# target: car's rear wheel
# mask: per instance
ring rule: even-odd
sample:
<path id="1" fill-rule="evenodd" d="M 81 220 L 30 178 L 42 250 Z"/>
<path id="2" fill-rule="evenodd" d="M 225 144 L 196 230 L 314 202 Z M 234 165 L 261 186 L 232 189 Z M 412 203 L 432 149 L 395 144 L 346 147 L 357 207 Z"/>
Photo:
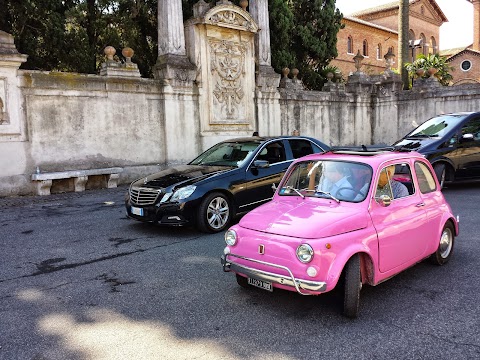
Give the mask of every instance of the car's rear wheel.
<path id="1" fill-rule="evenodd" d="M 446 165 L 443 163 L 438 163 L 434 165 L 434 171 L 436 175 L 441 188 L 444 186 L 446 177 Z"/>
<path id="2" fill-rule="evenodd" d="M 238 274 L 236 274 L 236 280 L 238 285 L 244 288 L 248 288 L 248 282 L 247 278 L 242 276 Z"/>
<path id="3" fill-rule="evenodd" d="M 356 254 L 350 258 L 345 267 L 344 272 L 344 289 L 343 314 L 348 317 L 352 318 L 356 318 L 358 316 L 360 301 L 360 291 L 362 287 L 361 279 L 360 262 L 360 258 L 359 254 Z"/>
<path id="4" fill-rule="evenodd" d="M 442 231 L 439 242 L 438 247 L 435 253 L 431 255 L 430 259 L 434 264 L 438 265 L 442 265 L 448 262 L 451 256 L 453 251 L 454 241 L 454 229 L 452 224 L 449 222 L 445 224 L 445 225 Z"/>
<path id="5" fill-rule="evenodd" d="M 225 229 L 230 222 L 231 214 L 231 208 L 230 203 L 226 196 L 218 192 L 214 192 L 206 196 L 203 200 L 198 211 L 198 226 L 201 231 L 210 233 L 219 232 Z"/>

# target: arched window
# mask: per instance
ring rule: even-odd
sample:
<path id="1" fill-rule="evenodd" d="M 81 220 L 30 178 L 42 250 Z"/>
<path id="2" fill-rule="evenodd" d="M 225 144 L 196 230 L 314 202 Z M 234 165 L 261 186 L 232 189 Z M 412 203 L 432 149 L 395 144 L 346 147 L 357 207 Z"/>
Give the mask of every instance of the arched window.
<path id="1" fill-rule="evenodd" d="M 411 28 L 409 31 L 409 40 L 414 41 L 415 39 L 415 34 L 413 30 Z"/>
<path id="2" fill-rule="evenodd" d="M 430 40 L 430 49 L 431 53 L 435 54 L 438 53 L 437 44 L 435 38 L 432 36 Z"/>
<path id="3" fill-rule="evenodd" d="M 382 47 L 380 43 L 377 46 L 376 52 L 377 60 L 382 60 Z"/>
<path id="4" fill-rule="evenodd" d="M 422 33 L 421 32 L 420 37 L 421 42 L 422 50 L 423 55 L 427 55 L 428 53 L 428 43 L 426 42 L 426 38 L 424 34 Z"/>
<path id="5" fill-rule="evenodd" d="M 353 54 L 353 38 L 350 36 L 349 35 L 347 42 L 347 53 L 349 54 Z"/>
<path id="6" fill-rule="evenodd" d="M 363 43 L 363 56 L 368 56 L 368 44 L 367 40 L 364 40 Z"/>

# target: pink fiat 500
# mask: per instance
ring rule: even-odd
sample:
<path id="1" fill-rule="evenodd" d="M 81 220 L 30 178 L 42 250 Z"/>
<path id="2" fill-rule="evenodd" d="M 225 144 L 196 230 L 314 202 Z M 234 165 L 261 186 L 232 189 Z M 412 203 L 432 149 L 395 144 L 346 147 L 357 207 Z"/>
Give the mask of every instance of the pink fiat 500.
<path id="1" fill-rule="evenodd" d="M 360 291 L 363 284 L 376 285 L 428 257 L 436 264 L 444 265 L 451 258 L 455 237 L 458 233 L 458 222 L 441 192 L 440 187 L 430 163 L 419 153 L 387 150 L 363 151 L 348 149 L 338 149 L 322 154 L 315 154 L 298 159 L 290 167 L 281 182 L 272 200 L 245 215 L 237 225 L 231 227 L 225 234 L 226 247 L 222 258 L 223 270 L 235 272 L 238 284 L 243 287 L 254 286 L 270 291 L 277 288 L 298 292 L 303 295 L 319 295 L 341 286 L 343 297 L 343 313 L 350 318 L 358 315 Z"/>

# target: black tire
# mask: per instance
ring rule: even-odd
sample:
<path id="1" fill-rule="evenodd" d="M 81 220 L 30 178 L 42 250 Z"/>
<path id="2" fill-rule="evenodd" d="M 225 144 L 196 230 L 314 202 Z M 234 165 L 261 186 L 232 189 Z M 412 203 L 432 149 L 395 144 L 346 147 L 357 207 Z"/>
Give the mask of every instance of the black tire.
<path id="1" fill-rule="evenodd" d="M 434 171 L 437 177 L 441 189 L 442 189 L 445 183 L 446 175 L 446 165 L 443 163 L 438 163 L 434 165 Z"/>
<path id="2" fill-rule="evenodd" d="M 236 280 L 238 285 L 244 288 L 248 288 L 249 287 L 247 278 L 242 276 L 238 274 L 236 274 Z"/>
<path id="3" fill-rule="evenodd" d="M 344 271 L 343 314 L 350 318 L 355 318 L 358 316 L 360 301 L 360 292 L 362 285 L 361 281 L 360 262 L 360 258 L 359 254 L 356 254 L 350 258 L 345 267 Z"/>
<path id="4" fill-rule="evenodd" d="M 430 259 L 433 264 L 438 265 L 442 265 L 446 264 L 449 260 L 451 256 L 453 251 L 455 234 L 453 225 L 449 222 L 445 224 L 445 225 L 440 236 L 438 248 L 437 248 L 436 252 L 431 255 Z"/>
<path id="5" fill-rule="evenodd" d="M 229 225 L 231 218 L 231 206 L 227 197 L 223 194 L 218 192 L 214 192 L 205 197 L 199 207 L 198 212 L 197 226 L 202 232 L 213 233 L 222 231 Z"/>

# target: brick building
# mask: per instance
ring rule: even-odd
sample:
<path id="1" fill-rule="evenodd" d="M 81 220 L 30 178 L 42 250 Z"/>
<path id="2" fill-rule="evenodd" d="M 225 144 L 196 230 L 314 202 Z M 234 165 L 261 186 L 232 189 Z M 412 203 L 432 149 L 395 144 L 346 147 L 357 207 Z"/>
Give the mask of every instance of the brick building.
<path id="1" fill-rule="evenodd" d="M 474 19 L 473 26 L 474 40 L 472 45 L 466 47 L 446 50 L 441 52 L 442 55 L 447 57 L 449 62 L 453 69 L 452 73 L 453 79 L 452 84 L 457 85 L 468 83 L 480 83 L 480 0 L 466 0 L 473 4 L 473 15 Z"/>
<path id="2" fill-rule="evenodd" d="M 385 70 L 385 63 L 384 56 L 391 47 L 396 58 L 398 58 L 398 22 L 399 4 L 398 1 L 371 8 L 345 16 L 343 20 L 344 28 L 338 32 L 337 43 L 338 57 L 330 63 L 341 70 L 344 77 L 355 70 L 353 58 L 358 50 L 364 57 L 362 71 L 368 74 L 377 74 Z M 409 0 L 409 36 L 412 45 L 410 62 L 421 52 L 426 54 L 439 52 L 439 30 L 441 25 L 448 20 L 438 5 L 434 0 Z M 466 0 L 469 1 L 480 2 L 480 0 Z"/>

